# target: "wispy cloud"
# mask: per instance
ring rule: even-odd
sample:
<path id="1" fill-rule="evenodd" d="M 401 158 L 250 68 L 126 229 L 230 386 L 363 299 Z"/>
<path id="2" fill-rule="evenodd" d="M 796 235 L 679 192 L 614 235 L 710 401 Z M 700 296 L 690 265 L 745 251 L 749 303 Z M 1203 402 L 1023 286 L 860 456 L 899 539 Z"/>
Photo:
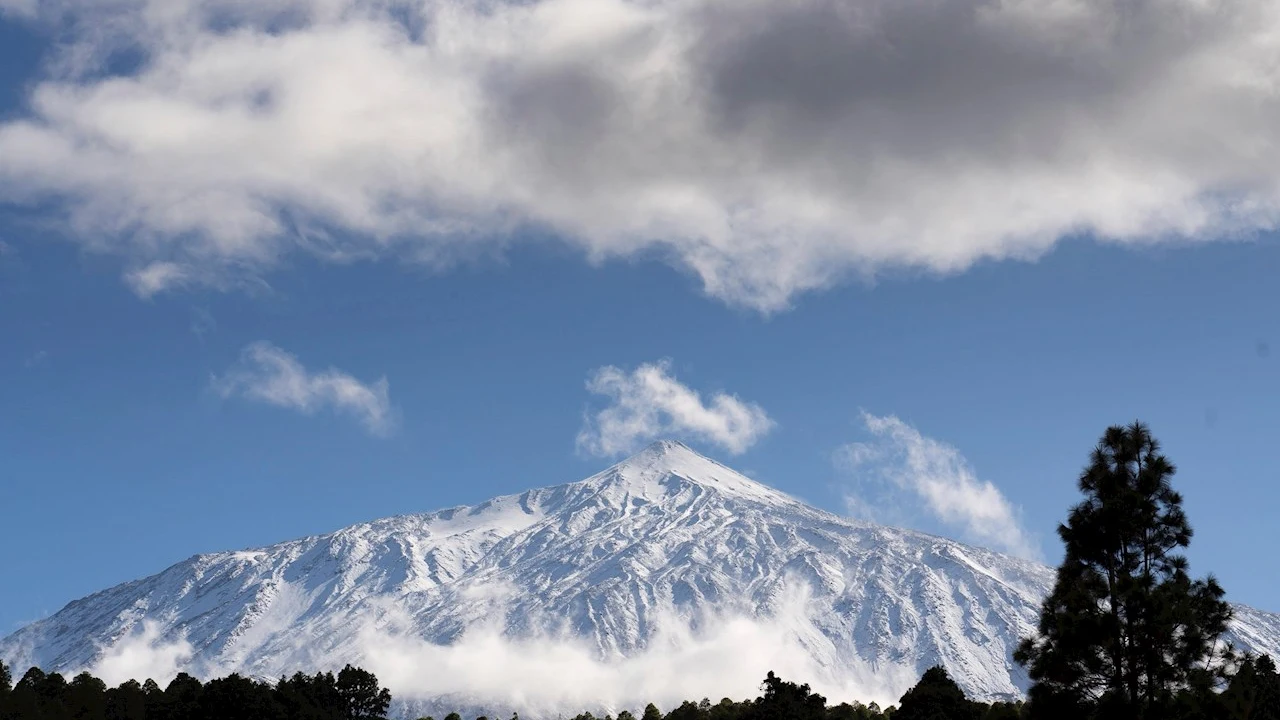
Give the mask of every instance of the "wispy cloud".
<path id="1" fill-rule="evenodd" d="M 143 298 L 149 298 L 163 291 L 189 283 L 192 279 L 192 273 L 191 269 L 180 264 L 171 262 L 155 262 L 128 272 L 125 277 L 127 282 L 134 292 Z"/>
<path id="2" fill-rule="evenodd" d="M 955 447 L 923 435 L 915 428 L 894 416 L 879 417 L 863 412 L 862 419 L 874 440 L 843 446 L 836 454 L 838 464 L 847 470 L 853 483 L 846 498 L 849 512 L 865 518 L 901 523 L 913 520 L 910 508 L 922 507 L 931 517 L 960 532 L 966 540 L 1031 559 L 1039 559 L 1041 550 L 1022 526 L 1016 509 L 994 484 L 979 479 L 966 460 Z"/>
<path id="3" fill-rule="evenodd" d="M 44 15 L 67 32 L 51 74 L 31 79 L 28 111 L 0 123 L 0 201 L 61 203 L 71 231 L 87 245 L 139 264 L 128 280 L 143 295 L 194 282 L 236 288 L 235 273 L 256 277 L 297 252 L 334 260 L 381 255 L 442 264 L 519 241 L 513 227 L 541 226 L 593 258 L 664 255 L 699 278 L 708 295 L 766 311 L 784 308 L 796 294 L 887 267 L 956 273 L 985 258 L 1036 259 L 1065 237 L 1093 234 L 1110 242 L 1141 243 L 1244 237 L 1280 226 L 1280 100 L 1275 59 L 1280 50 L 1280 4 L 1272 0 L 865 0 L 555 0 L 472 2 L 449 0 L 200 0 L 1 0 L 7 12 Z M 123 73 L 99 71 L 120 47 L 139 60 Z"/>
<path id="4" fill-rule="evenodd" d="M 665 436 L 689 436 L 717 445 L 734 454 L 743 453 L 776 426 L 762 407 L 722 392 L 713 394 L 706 403 L 698 392 L 681 383 L 671 375 L 671 361 L 664 360 L 656 363 L 644 364 L 629 372 L 614 366 L 599 367 L 589 378 L 586 386 L 590 392 L 610 398 L 610 404 L 587 418 L 577 440 L 579 449 L 596 455 L 607 456 L 630 452 L 646 441 Z"/>
<path id="5" fill-rule="evenodd" d="M 207 308 L 199 307 L 193 307 L 191 311 L 191 318 L 189 327 L 192 334 L 203 344 L 206 335 L 216 330 L 217 326 L 217 322 L 213 315 Z"/>
<path id="6" fill-rule="evenodd" d="M 0 239 L 0 281 L 12 278 L 26 269 L 26 265 L 23 260 L 18 247 L 5 240 Z"/>
<path id="7" fill-rule="evenodd" d="M 245 348 L 238 363 L 225 374 L 213 379 L 213 388 L 224 398 L 236 396 L 310 414 L 326 408 L 351 415 L 360 420 L 371 433 L 381 435 L 391 432 L 394 426 L 393 410 L 390 403 L 388 381 L 384 377 L 372 383 L 365 383 L 342 371 L 332 368 L 317 372 L 308 371 L 296 357 L 267 342 L 257 342 Z"/>
<path id="8" fill-rule="evenodd" d="M 34 17 L 37 12 L 39 0 L 0 0 L 0 17 L 9 14 L 21 18 L 27 18 Z"/>

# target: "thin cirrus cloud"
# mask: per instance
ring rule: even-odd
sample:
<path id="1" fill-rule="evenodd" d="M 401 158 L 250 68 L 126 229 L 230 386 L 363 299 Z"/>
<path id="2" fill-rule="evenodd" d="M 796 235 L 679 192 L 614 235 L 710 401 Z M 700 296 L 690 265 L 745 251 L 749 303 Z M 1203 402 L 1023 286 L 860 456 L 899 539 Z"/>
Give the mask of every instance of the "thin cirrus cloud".
<path id="1" fill-rule="evenodd" d="M 862 418 L 873 439 L 869 442 L 853 443 L 839 449 L 835 457 L 852 481 L 846 496 L 846 505 L 851 513 L 864 518 L 907 525 L 919 519 L 916 508 L 922 508 L 930 518 L 960 532 L 966 540 L 1036 561 L 1042 556 L 1038 544 L 1022 526 L 1016 509 L 993 483 L 981 480 L 955 447 L 923 435 L 915 428 L 895 416 L 878 417 L 864 412 Z"/>
<path id="2" fill-rule="evenodd" d="M 39 0 L 0 0 L 0 18 L 7 14 L 17 17 L 29 17 L 35 15 L 38 9 L 38 4 Z"/>
<path id="3" fill-rule="evenodd" d="M 31 79 L 27 110 L 0 123 L 0 202 L 59 204 L 72 234 L 91 249 L 121 256 L 129 282 L 142 296 L 193 284 L 242 287 L 296 252 L 336 260 L 388 256 L 441 265 L 507 246 L 527 228 L 549 231 L 593 259 L 659 255 L 697 277 L 710 296 L 766 312 L 782 309 L 799 293 L 892 267 L 956 273 L 983 259 L 1035 259 L 1067 236 L 1092 235 L 1118 244 L 1237 238 L 1280 226 L 1280 5 L 1272 0 L 868 0 L 852 3 L 835 0 L 289 0 L 273 3 L 220 0 L 3 0 L 2 8 L 66 35 L 40 77 Z M 139 62 L 111 68 L 122 49 Z"/>
<path id="4" fill-rule="evenodd" d="M 394 429 L 394 412 L 389 399 L 389 384 L 385 377 L 367 384 L 349 374 L 334 368 L 314 372 L 309 370 L 293 355 L 267 342 L 257 342 L 245 348 L 238 362 L 224 374 L 213 379 L 213 389 L 224 398 L 238 397 L 296 411 L 309 415 L 326 409 L 351 416 L 360 421 L 372 435 L 386 435 Z"/>
<path id="5" fill-rule="evenodd" d="M 760 406 L 723 392 L 715 393 L 705 402 L 699 393 L 672 377 L 670 361 L 642 364 L 630 372 L 614 366 L 602 367 L 593 372 L 586 385 L 591 393 L 609 398 L 608 405 L 587 417 L 576 441 L 580 450 L 598 456 L 610 456 L 631 452 L 647 441 L 666 436 L 691 437 L 718 446 L 733 454 L 743 453 L 774 428 L 775 423 Z"/>

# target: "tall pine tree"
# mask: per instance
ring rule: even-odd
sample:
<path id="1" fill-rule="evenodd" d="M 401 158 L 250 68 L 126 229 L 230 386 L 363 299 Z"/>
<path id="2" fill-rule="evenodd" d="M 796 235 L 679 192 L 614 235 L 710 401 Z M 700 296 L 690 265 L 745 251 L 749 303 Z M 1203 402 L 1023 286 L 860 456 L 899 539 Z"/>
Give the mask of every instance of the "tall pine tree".
<path id="1" fill-rule="evenodd" d="M 1015 655 L 1034 681 L 1030 693 L 1033 717 L 1156 719 L 1166 717 L 1175 694 L 1186 688 L 1202 687 L 1220 682 L 1228 649 L 1218 643 L 1232 614 L 1215 579 L 1192 580 L 1182 551 L 1193 537 L 1180 497 L 1170 483 L 1175 470 L 1146 425 L 1136 422 L 1128 427 L 1113 426 L 1104 433 L 1078 483 L 1085 499 L 1071 509 L 1067 522 L 1057 529 L 1066 549 L 1053 590 L 1042 606 L 1038 637 L 1024 639 Z"/>

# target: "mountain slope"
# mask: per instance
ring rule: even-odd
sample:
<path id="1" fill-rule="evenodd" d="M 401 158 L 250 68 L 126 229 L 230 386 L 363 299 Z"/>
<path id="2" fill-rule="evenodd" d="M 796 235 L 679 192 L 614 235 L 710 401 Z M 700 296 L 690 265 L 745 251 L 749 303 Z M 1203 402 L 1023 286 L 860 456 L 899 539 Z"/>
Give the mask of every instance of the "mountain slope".
<path id="1" fill-rule="evenodd" d="M 676 443 L 663 442 L 585 481 L 494 499 L 476 506 L 384 519 L 256 550 L 195 556 L 156 575 L 84 598 L 0 642 L 0 656 L 66 671 L 98 665 L 145 627 L 148 648 L 180 645 L 183 666 L 204 673 L 236 671 L 270 678 L 297 669 L 365 662 L 404 696 L 417 690 L 420 700 L 452 693 L 451 701 L 517 707 L 526 715 L 638 701 L 598 679 L 595 688 L 548 690 L 567 679 L 554 675 L 520 688 L 528 668 L 486 683 L 475 679 L 501 657 L 537 655 L 539 667 L 571 655 L 569 676 L 603 672 L 591 662 L 632 676 L 633 685 L 654 674 L 642 659 L 680 657 L 676 644 L 707 654 L 677 676 L 740 660 L 750 678 L 726 680 L 724 694 L 757 683 L 764 670 L 789 663 L 830 694 L 859 693 L 863 699 L 893 699 L 929 665 L 943 663 L 966 691 L 983 698 L 1017 696 L 1027 681 L 1009 656 L 1018 638 L 1033 631 L 1039 602 L 1053 581 L 1050 568 L 937 537 L 839 518 L 763 486 Z M 1243 648 L 1280 653 L 1280 616 L 1240 607 L 1234 633 Z M 483 660 L 478 662 L 457 648 L 473 648 Z"/>

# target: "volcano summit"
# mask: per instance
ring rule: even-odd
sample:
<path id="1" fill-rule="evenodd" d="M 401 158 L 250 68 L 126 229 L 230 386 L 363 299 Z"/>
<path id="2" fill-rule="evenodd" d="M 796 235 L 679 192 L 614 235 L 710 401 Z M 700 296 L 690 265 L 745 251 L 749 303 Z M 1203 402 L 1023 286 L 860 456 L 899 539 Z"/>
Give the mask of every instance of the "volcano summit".
<path id="1" fill-rule="evenodd" d="M 393 517 L 260 549 L 198 555 L 155 575 L 88 596 L 0 641 L 0 655 L 21 669 L 25 663 L 65 672 L 91 668 L 109 680 L 182 670 L 205 675 L 235 671 L 264 678 L 356 662 L 374 671 L 401 697 L 423 708 L 512 708 L 533 717 L 598 708 L 614 709 L 700 697 L 749 696 L 768 669 L 811 683 L 832 700 L 894 701 L 929 666 L 941 663 L 972 697 L 991 699 L 1020 696 L 1028 680 L 1010 656 L 1019 638 L 1033 632 L 1040 602 L 1054 581 L 1051 568 L 918 532 L 855 521 L 815 509 L 678 444 L 665 440 L 586 480 L 431 513 Z M 1280 616 L 1238 606 L 1230 639 L 1243 649 L 1280 655 Z"/>

